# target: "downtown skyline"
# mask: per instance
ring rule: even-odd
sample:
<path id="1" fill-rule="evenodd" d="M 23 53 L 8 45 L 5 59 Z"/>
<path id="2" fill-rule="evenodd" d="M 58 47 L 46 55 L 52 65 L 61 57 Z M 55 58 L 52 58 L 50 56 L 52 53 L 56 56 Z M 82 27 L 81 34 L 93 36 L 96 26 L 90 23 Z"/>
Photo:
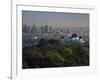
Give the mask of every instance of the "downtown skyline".
<path id="1" fill-rule="evenodd" d="M 89 28 L 89 14 L 77 13 L 69 13 L 55 12 L 46 12 L 40 11 L 42 12 L 38 11 L 22 11 L 22 24 L 25 25 L 25 24 L 29 26 L 34 26 L 32 25 L 36 24 L 36 26 L 42 26 L 46 25 L 55 27 L 59 27 L 74 28 Z"/>

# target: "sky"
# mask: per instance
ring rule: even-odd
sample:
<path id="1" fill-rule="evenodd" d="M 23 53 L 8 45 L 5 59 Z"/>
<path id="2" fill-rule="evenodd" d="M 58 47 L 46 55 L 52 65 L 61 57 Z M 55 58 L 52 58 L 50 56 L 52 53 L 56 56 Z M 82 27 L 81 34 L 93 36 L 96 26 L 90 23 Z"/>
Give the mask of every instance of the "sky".
<path id="1" fill-rule="evenodd" d="M 38 26 L 42 26 L 47 25 L 57 27 L 67 27 L 70 28 L 68 27 L 75 28 L 88 28 L 89 26 L 89 14 L 81 13 L 71 13 L 57 12 L 46 12 L 40 11 L 42 12 L 38 11 L 22 11 L 22 24 L 25 25 L 25 24 L 29 26 L 33 26 L 35 24 Z"/>

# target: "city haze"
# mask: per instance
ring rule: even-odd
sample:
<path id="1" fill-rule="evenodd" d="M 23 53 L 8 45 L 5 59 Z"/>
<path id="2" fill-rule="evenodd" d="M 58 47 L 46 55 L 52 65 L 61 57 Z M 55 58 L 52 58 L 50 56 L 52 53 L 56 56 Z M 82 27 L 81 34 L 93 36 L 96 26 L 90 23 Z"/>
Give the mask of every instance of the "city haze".
<path id="1" fill-rule="evenodd" d="M 86 14 L 80 13 L 69 13 L 55 12 L 46 12 L 40 11 L 42 12 L 38 11 L 22 11 L 22 19 L 23 23 L 22 21 L 23 25 L 27 24 L 25 25 L 29 26 L 33 26 L 35 24 L 38 26 L 44 26 L 45 25 L 57 27 L 61 27 L 76 28 L 88 28 L 89 26 L 89 14 L 84 13 Z"/>

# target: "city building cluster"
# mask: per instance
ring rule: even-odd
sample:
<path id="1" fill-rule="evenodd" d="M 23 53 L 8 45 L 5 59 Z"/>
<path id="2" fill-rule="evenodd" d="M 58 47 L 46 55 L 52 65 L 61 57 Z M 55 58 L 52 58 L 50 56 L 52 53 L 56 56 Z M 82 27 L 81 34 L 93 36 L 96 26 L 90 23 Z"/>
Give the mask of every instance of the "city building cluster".
<path id="1" fill-rule="evenodd" d="M 46 25 L 37 27 L 35 23 L 33 26 L 31 26 L 23 25 L 22 29 L 23 33 L 51 33 L 51 26 Z"/>
<path id="2" fill-rule="evenodd" d="M 75 31 L 70 31 L 72 30 L 62 28 L 54 27 L 46 25 L 42 26 L 37 26 L 35 23 L 33 26 L 29 26 L 25 25 L 22 26 L 23 38 L 23 42 L 24 40 L 25 44 L 29 45 L 33 45 L 30 43 L 32 42 L 36 43 L 34 44 L 38 43 L 39 40 L 44 38 L 45 39 L 55 39 L 60 41 L 65 44 L 77 44 L 81 43 L 84 44 L 84 43 L 89 41 L 89 36 L 85 34 L 89 34 L 85 32 L 86 33 L 81 32 L 83 31 L 79 29 L 76 34 L 75 29 L 73 30 Z"/>

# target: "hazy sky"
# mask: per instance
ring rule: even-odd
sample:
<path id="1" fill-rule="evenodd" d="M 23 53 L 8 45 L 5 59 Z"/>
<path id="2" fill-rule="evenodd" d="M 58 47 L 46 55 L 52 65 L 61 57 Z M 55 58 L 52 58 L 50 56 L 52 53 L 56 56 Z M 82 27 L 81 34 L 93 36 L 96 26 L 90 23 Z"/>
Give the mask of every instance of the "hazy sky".
<path id="1" fill-rule="evenodd" d="M 26 25 L 30 26 L 34 25 L 35 22 L 37 26 L 42 26 L 47 25 L 51 26 L 49 25 L 53 26 L 58 27 L 72 27 L 77 28 L 75 27 L 86 28 L 87 27 L 88 29 L 89 25 L 89 14 L 84 14 L 80 13 L 82 14 L 78 13 L 68 13 L 54 12 L 46 12 L 32 11 L 22 11 L 22 24 L 28 24 Z"/>

